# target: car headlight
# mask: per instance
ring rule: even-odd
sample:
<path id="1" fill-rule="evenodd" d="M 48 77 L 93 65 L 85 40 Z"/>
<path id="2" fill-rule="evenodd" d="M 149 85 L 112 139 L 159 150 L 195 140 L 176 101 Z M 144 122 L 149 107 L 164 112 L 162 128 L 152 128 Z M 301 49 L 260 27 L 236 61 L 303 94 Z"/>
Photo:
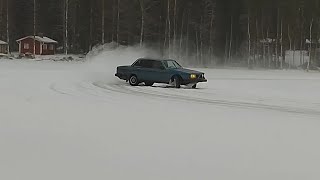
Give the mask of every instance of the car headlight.
<path id="1" fill-rule="evenodd" d="M 197 77 L 197 75 L 195 74 L 191 74 L 190 77 L 192 79 L 196 79 Z"/>

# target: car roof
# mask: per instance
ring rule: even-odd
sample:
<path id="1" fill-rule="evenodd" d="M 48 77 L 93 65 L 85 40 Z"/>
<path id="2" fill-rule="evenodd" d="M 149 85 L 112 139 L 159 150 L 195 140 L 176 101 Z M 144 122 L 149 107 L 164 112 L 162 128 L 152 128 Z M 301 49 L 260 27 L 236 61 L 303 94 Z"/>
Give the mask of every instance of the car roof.
<path id="1" fill-rule="evenodd" d="M 145 58 L 140 58 L 137 60 L 141 60 L 154 61 L 163 61 L 159 59 Z"/>
<path id="2" fill-rule="evenodd" d="M 160 59 L 146 58 L 140 58 L 136 60 L 141 60 L 154 61 L 176 61 L 172 59 Z"/>

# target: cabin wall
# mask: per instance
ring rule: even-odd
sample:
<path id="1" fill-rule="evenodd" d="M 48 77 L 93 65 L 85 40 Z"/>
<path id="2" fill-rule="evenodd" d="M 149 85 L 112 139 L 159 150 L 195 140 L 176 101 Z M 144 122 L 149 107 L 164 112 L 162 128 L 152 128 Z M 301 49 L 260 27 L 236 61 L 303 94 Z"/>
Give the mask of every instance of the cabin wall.
<path id="1" fill-rule="evenodd" d="M 55 47 L 56 49 L 55 44 L 48 44 L 44 43 L 43 45 L 42 43 L 42 55 L 54 55 L 55 53 Z"/>
<path id="2" fill-rule="evenodd" d="M 7 54 L 8 52 L 8 45 L 3 45 L 5 44 L 1 45 L 0 46 L 0 53 Z"/>
<path id="3" fill-rule="evenodd" d="M 34 40 L 32 38 L 28 38 L 23 40 L 19 43 L 21 43 L 20 48 L 20 53 L 24 54 L 29 53 L 33 54 L 34 50 Z M 40 55 L 40 42 L 36 41 L 35 42 L 35 51 L 36 49 L 35 53 L 38 55 Z"/>

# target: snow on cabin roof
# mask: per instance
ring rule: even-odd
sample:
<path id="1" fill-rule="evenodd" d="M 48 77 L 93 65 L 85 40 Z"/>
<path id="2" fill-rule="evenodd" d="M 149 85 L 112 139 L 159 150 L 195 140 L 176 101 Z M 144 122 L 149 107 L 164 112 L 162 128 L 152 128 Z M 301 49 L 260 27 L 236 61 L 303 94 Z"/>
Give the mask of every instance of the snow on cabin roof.
<path id="1" fill-rule="evenodd" d="M 35 40 L 40 41 L 38 42 L 51 43 L 58 43 L 58 42 L 50 38 L 43 36 L 45 37 L 35 36 Z M 21 41 L 25 39 L 30 38 L 34 39 L 34 36 L 28 36 L 17 40 L 17 42 Z"/>
<path id="2" fill-rule="evenodd" d="M 8 43 L 4 41 L 0 40 L 0 45 L 7 45 Z"/>

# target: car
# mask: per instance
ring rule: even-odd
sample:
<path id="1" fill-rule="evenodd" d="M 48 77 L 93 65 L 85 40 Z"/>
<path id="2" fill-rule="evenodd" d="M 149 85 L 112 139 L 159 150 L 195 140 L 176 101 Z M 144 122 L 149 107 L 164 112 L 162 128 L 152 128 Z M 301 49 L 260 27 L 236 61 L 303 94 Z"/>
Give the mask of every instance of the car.
<path id="1" fill-rule="evenodd" d="M 207 80 L 204 73 L 197 71 L 183 68 L 177 61 L 170 59 L 159 60 L 155 59 L 140 58 L 135 61 L 131 66 L 121 66 L 117 67 L 117 71 L 115 75 L 117 77 L 128 82 L 133 86 L 137 86 L 141 83 L 143 83 L 147 86 L 153 86 L 154 83 L 163 83 L 168 84 L 176 88 L 180 88 L 182 84 L 183 85 L 187 85 L 193 88 L 196 88 L 198 83 L 203 82 L 207 82 Z"/>

